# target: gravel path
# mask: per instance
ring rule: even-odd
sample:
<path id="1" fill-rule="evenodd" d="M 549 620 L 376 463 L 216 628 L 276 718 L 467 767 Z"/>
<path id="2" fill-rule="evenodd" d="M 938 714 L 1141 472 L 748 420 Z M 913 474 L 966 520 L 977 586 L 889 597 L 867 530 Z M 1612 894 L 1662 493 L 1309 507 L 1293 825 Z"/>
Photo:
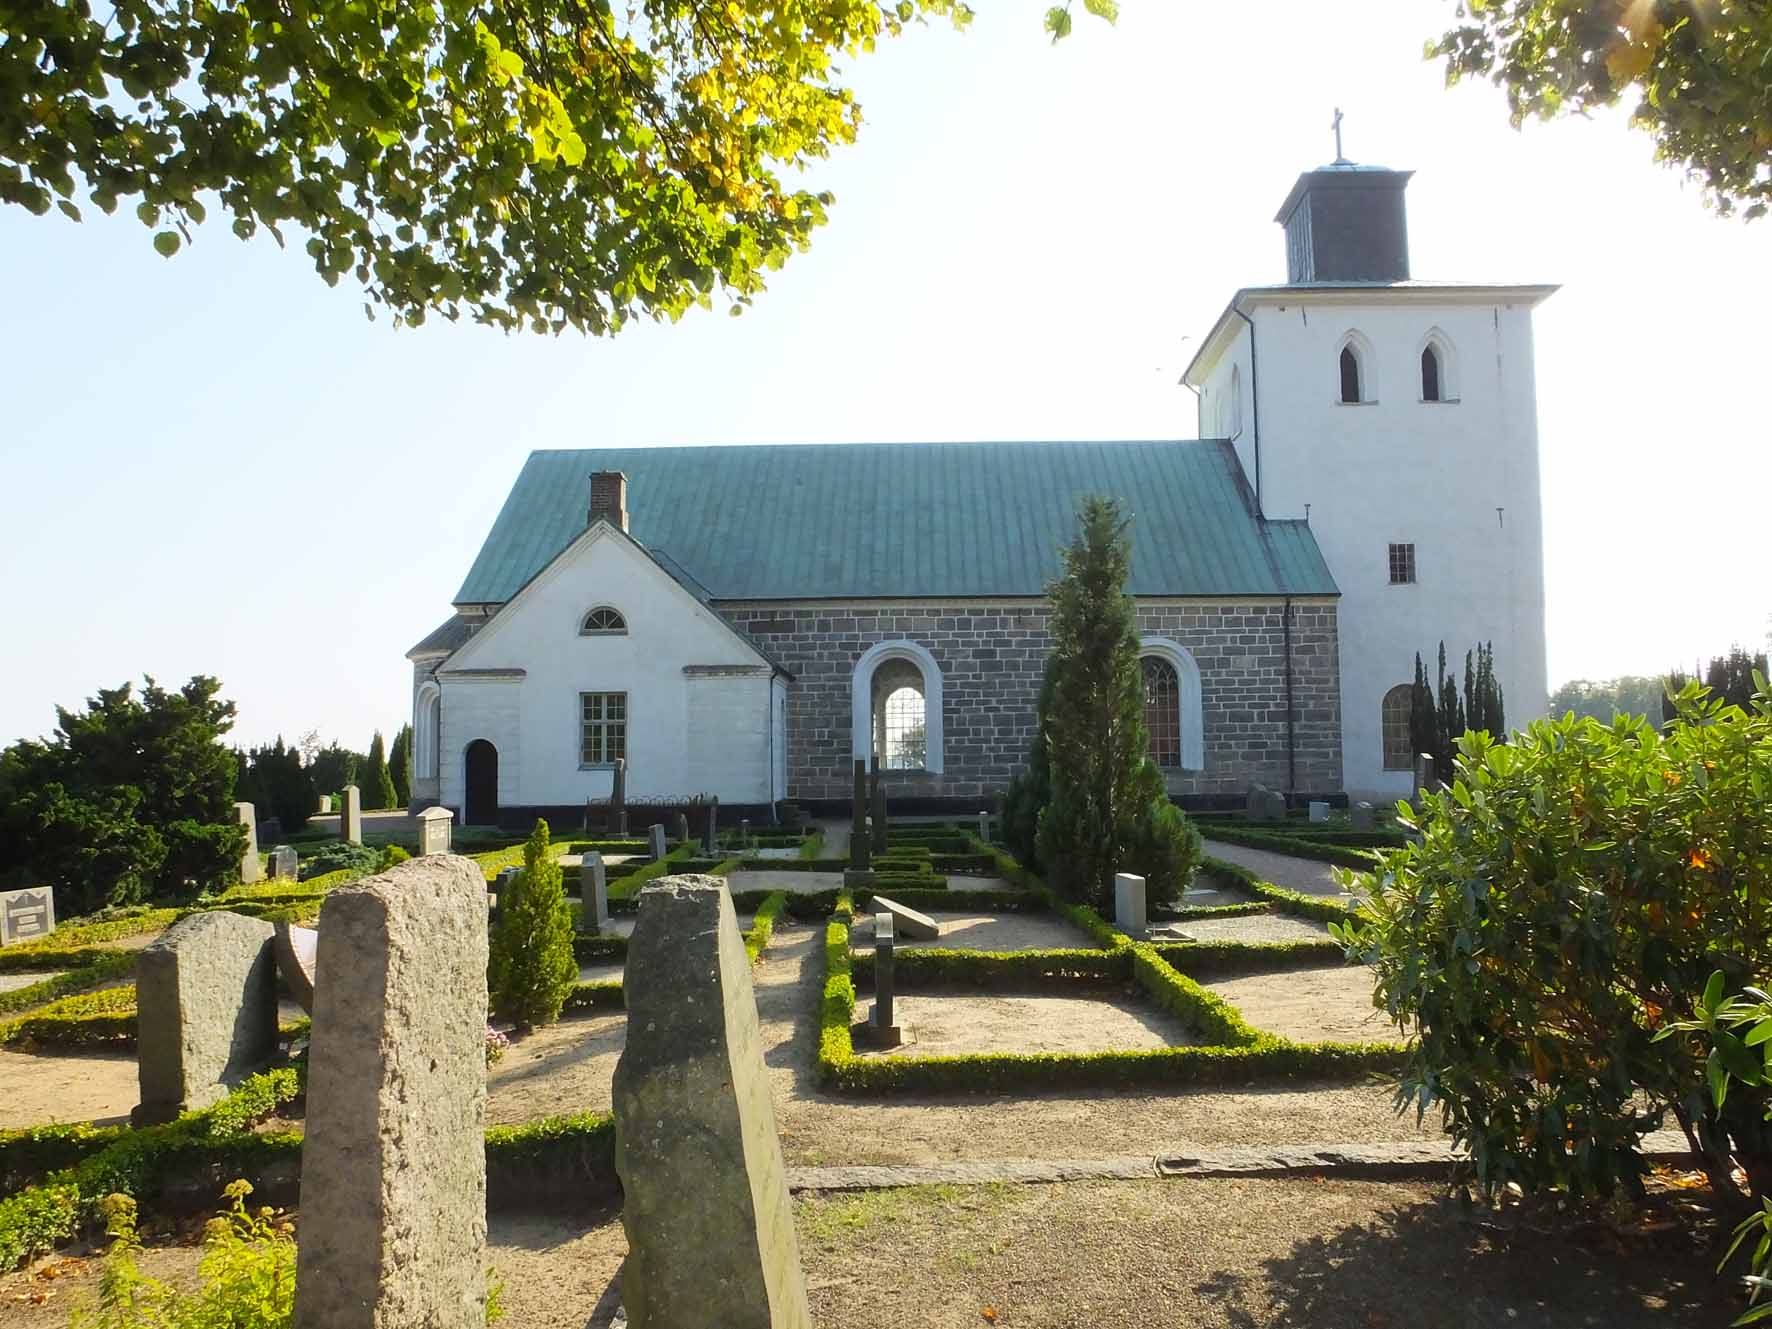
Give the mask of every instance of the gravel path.
<path id="1" fill-rule="evenodd" d="M 53 978 L 61 977 L 66 971 L 21 971 L 12 973 L 0 973 L 0 993 L 7 993 L 30 987 Z"/>
<path id="2" fill-rule="evenodd" d="M 1334 879 L 1332 865 L 1312 860 L 1208 839 L 1204 840 L 1204 853 L 1246 868 L 1265 880 L 1290 890 L 1312 895 L 1346 897 Z"/>

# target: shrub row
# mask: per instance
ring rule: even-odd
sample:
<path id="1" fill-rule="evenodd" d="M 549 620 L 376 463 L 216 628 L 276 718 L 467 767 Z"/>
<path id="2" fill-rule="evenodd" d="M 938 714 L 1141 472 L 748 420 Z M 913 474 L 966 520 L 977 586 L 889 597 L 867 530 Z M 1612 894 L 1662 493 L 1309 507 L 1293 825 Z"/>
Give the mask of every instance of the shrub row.
<path id="1" fill-rule="evenodd" d="M 161 1126 L 119 1131 L 114 1135 L 83 1138 L 70 1133 L 43 1147 L 37 1157 L 48 1159 L 57 1152 L 83 1155 L 0 1201 L 0 1270 L 5 1270 L 73 1235 L 103 1196 L 118 1192 L 144 1199 L 170 1174 L 199 1156 L 245 1167 L 252 1159 L 299 1149 L 299 1135 L 258 1135 L 249 1128 L 302 1091 L 297 1071 L 283 1067 L 247 1078 L 220 1104 Z M 10 1157 L 8 1167 L 21 1168 L 27 1155 L 21 1145 Z"/>
<path id="2" fill-rule="evenodd" d="M 1059 915 L 1086 933 L 1100 946 L 1110 949 L 1131 945 L 1131 938 L 1116 929 L 1090 907 L 1072 903 L 1061 898 L 1038 876 L 1024 867 L 1006 849 L 993 845 L 987 845 L 972 836 L 970 843 L 976 851 L 986 854 L 992 860 L 996 875 L 1019 885 L 1042 901 L 1047 909 Z"/>
<path id="3" fill-rule="evenodd" d="M 796 871 L 841 872 L 849 867 L 847 858 L 824 858 L 776 859 L 743 859 L 740 868 L 749 871 Z"/>
<path id="4" fill-rule="evenodd" d="M 1273 911 L 1273 906 L 1265 901 L 1253 900 L 1248 902 L 1216 906 L 1191 906 L 1185 905 L 1164 907 L 1157 915 L 1158 921 L 1185 921 L 1190 919 L 1229 918 L 1269 914 Z"/>
<path id="5" fill-rule="evenodd" d="M 788 903 L 788 893 L 779 891 L 769 894 L 757 907 L 752 925 L 744 934 L 744 944 L 750 962 L 755 965 L 771 939 L 776 919 Z"/>
<path id="6" fill-rule="evenodd" d="M 131 951 L 95 949 L 70 953 L 83 958 L 66 972 L 51 975 L 36 983 L 0 995 L 0 1014 L 29 1010 L 129 974 L 133 971 L 136 955 Z"/>
<path id="7" fill-rule="evenodd" d="M 604 980 L 595 982 L 582 982 L 575 984 L 569 993 L 562 1008 L 563 1013 L 608 1009 L 625 1009 L 622 983 L 618 980 Z"/>
<path id="8" fill-rule="evenodd" d="M 933 871 L 967 875 L 989 875 L 995 872 L 995 860 L 987 853 L 958 852 L 954 853 L 937 853 L 931 860 Z"/>
<path id="9" fill-rule="evenodd" d="M 895 949 L 894 964 L 895 983 L 906 988 L 950 987 L 1066 993 L 1080 986 L 1127 982 L 1131 975 L 1130 952 L 1124 950 L 1064 949 L 993 952 L 928 948 Z M 872 985 L 874 977 L 874 954 L 865 947 L 851 954 L 851 978 L 857 984 Z"/>
<path id="10" fill-rule="evenodd" d="M 1000 891 L 953 889 L 891 888 L 880 890 L 877 881 L 875 887 L 856 891 L 856 899 L 863 912 L 871 912 L 871 901 L 876 894 L 885 894 L 895 902 L 920 911 L 958 911 L 995 913 L 1016 912 L 1046 912 L 1048 902 L 1029 891 Z"/>
<path id="11" fill-rule="evenodd" d="M 1213 826 L 1209 837 L 1223 842 L 1310 860 L 1323 862 L 1369 872 L 1378 861 L 1372 852 L 1321 842 L 1301 836 L 1273 834 L 1247 830 L 1233 826 Z"/>
<path id="12" fill-rule="evenodd" d="M 612 882 L 610 888 L 612 898 L 618 894 L 625 898 L 636 897 L 646 882 L 658 877 L 686 871 L 683 863 L 695 857 L 696 844 L 692 841 L 680 844 L 661 859 L 648 863 Z"/>
<path id="13" fill-rule="evenodd" d="M 648 839 L 622 839 L 580 840 L 570 842 L 563 852 L 580 855 L 590 852 L 609 854 L 644 855 L 650 853 L 651 846 Z"/>
<path id="14" fill-rule="evenodd" d="M 1324 922 L 1347 922 L 1352 911 L 1338 899 L 1308 895 L 1285 889 L 1262 879 L 1245 867 L 1206 856 L 1201 863 L 1206 871 L 1229 881 L 1233 888 L 1245 890 L 1270 903 L 1277 912 Z"/>
<path id="15" fill-rule="evenodd" d="M 141 909 L 126 914 L 89 923 L 61 926 L 49 937 L 37 942 L 29 942 L 0 952 L 0 970 L 35 967 L 28 962 L 28 957 L 46 952 L 63 951 L 130 936 L 166 927 L 184 911 L 174 907 Z"/>
<path id="16" fill-rule="evenodd" d="M 0 1046 L 23 1041 L 66 1047 L 131 1047 L 135 1044 L 137 1023 L 135 990 L 133 984 L 61 998 L 31 1012 L 0 1024 Z"/>

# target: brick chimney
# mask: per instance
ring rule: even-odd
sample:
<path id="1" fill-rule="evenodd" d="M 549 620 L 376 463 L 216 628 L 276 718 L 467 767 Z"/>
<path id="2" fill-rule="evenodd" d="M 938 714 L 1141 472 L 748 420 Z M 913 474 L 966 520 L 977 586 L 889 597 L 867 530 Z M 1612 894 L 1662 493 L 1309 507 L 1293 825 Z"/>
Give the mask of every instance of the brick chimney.
<path id="1" fill-rule="evenodd" d="M 624 532 L 628 531 L 628 514 L 626 502 L 627 478 L 624 473 L 617 471 L 601 471 L 590 474 L 590 497 L 587 526 L 604 518 Z"/>

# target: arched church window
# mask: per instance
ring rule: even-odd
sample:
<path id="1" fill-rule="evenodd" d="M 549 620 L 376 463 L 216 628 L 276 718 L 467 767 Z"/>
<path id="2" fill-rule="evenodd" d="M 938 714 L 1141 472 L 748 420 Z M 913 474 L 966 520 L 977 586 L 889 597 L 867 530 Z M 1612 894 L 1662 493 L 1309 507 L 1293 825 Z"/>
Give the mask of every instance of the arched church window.
<path id="1" fill-rule="evenodd" d="M 1411 717 L 1413 689 L 1411 684 L 1399 684 L 1385 693 L 1381 705 L 1381 724 L 1383 748 L 1383 770 L 1410 770 L 1413 764 L 1413 754 L 1411 740 Z"/>
<path id="2" fill-rule="evenodd" d="M 1354 347 L 1350 344 L 1342 347 L 1339 357 L 1340 391 L 1340 401 L 1344 403 L 1358 403 L 1364 400 L 1362 393 L 1362 378 L 1360 361 Z"/>
<path id="3" fill-rule="evenodd" d="M 873 675 L 874 754 L 881 770 L 921 770 L 926 768 L 928 746 L 927 705 L 922 671 L 911 660 L 896 659 L 883 662 Z"/>
<path id="4" fill-rule="evenodd" d="M 1161 769 L 1179 769 L 1182 763 L 1180 703 L 1180 687 L 1175 667 L 1161 656 L 1147 655 L 1141 660 L 1144 692 L 1144 718 L 1147 731 L 1150 757 Z"/>
<path id="5" fill-rule="evenodd" d="M 619 635 L 626 634 L 628 630 L 625 618 L 618 610 L 607 606 L 601 606 L 591 610 L 583 620 L 580 631 L 582 635 L 590 636 L 599 635 Z"/>
<path id="6" fill-rule="evenodd" d="M 1438 402 L 1442 400 L 1442 368 L 1440 352 L 1434 344 L 1430 343 L 1422 349 L 1421 359 L 1422 401 L 1427 402 Z"/>

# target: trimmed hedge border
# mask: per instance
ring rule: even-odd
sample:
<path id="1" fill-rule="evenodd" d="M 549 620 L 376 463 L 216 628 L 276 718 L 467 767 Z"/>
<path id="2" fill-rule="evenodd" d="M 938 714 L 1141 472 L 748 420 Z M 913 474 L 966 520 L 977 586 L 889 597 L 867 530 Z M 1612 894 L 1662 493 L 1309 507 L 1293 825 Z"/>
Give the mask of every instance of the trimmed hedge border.
<path id="1" fill-rule="evenodd" d="M 0 995 L 0 1015 L 30 1010 L 134 972 L 136 952 L 96 949 L 71 953 L 84 958 L 66 972 L 54 974 L 36 983 Z M 0 1044 L 7 1040 L 5 1033 L 0 1029 Z"/>
<path id="2" fill-rule="evenodd" d="M 0 1201 L 0 1270 L 5 1270 L 73 1235 L 90 1216 L 94 1204 L 104 1196 L 118 1191 L 142 1198 L 158 1189 L 177 1170 L 200 1162 L 242 1167 L 299 1151 L 299 1135 L 258 1135 L 250 1127 L 302 1092 L 300 1077 L 295 1068 L 279 1068 L 246 1078 L 228 1097 L 204 1111 L 186 1114 L 166 1125 L 79 1136 L 72 1131 L 44 1136 L 34 1131 L 27 1142 L 10 1142 L 5 1161 L 9 1174 L 65 1157 L 71 1161 Z"/>
<path id="3" fill-rule="evenodd" d="M 1357 910 L 1341 903 L 1338 899 L 1308 895 L 1286 889 L 1264 880 L 1246 867 L 1207 856 L 1202 858 L 1201 867 L 1211 873 L 1230 880 L 1234 888 L 1243 889 L 1269 902 L 1277 912 L 1324 922 L 1346 922 Z"/>
<path id="4" fill-rule="evenodd" d="M 886 895 L 895 902 L 920 911 L 1015 913 L 1036 913 L 1049 911 L 1049 903 L 1031 891 L 997 891 L 956 889 L 894 888 L 880 889 L 877 881 L 873 887 L 856 889 L 853 894 L 862 912 L 872 912 L 867 907 L 875 895 Z"/>
<path id="5" fill-rule="evenodd" d="M 1078 988 L 1126 982 L 1131 978 L 1130 952 L 1080 948 L 999 952 L 911 948 L 895 949 L 894 964 L 895 980 L 902 988 L 960 986 L 971 988 L 1066 993 Z M 875 955 L 864 946 L 858 953 L 852 945 L 850 961 L 852 981 L 872 985 Z"/>
<path id="6" fill-rule="evenodd" d="M 1329 938 L 1262 943 L 1226 941 L 1181 943 L 1153 943 L 1153 947 L 1164 961 L 1179 972 L 1192 977 L 1238 977 L 1346 964 L 1345 952 L 1341 945 Z"/>
<path id="7" fill-rule="evenodd" d="M 1321 842 L 1301 836 L 1271 834 L 1228 826 L 1213 826 L 1207 837 L 1227 843 L 1297 858 L 1323 862 L 1360 871 L 1370 871 L 1379 864 L 1377 857 L 1371 852 Z"/>
<path id="8" fill-rule="evenodd" d="M 1168 906 L 1152 913 L 1152 922 L 1182 922 L 1195 919 L 1230 918 L 1272 914 L 1273 906 L 1265 901 L 1253 900 L 1245 903 L 1216 906 Z"/>

